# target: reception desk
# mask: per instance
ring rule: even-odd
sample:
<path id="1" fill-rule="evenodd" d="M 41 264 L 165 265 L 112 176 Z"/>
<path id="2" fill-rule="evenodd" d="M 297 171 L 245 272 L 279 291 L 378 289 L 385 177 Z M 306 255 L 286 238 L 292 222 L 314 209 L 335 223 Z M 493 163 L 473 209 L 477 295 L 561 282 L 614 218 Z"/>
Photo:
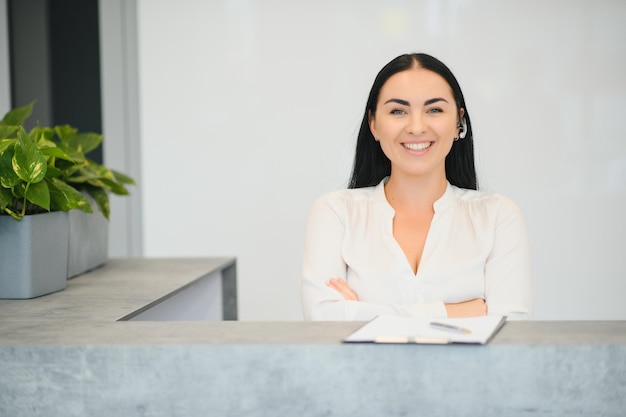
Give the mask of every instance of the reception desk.
<path id="1" fill-rule="evenodd" d="M 64 292 L 32 300 L 0 300 L 0 416 L 398 416 L 623 416 L 626 409 L 626 321 L 554 322 L 508 322 L 487 346 L 466 346 L 341 344 L 342 338 L 363 324 L 358 322 L 275 322 L 192 320 L 131 320 L 172 297 L 148 285 L 146 268 L 157 274 L 184 276 L 178 284 L 187 288 L 198 279 L 222 271 L 234 275 L 234 260 L 222 259 L 217 261 L 197 260 L 191 266 L 185 261 L 119 261 L 72 281 Z M 127 280 L 140 275 L 134 289 L 120 293 L 105 282 L 112 269 L 117 277 L 127 267 Z M 82 300 L 70 300 L 72 294 L 92 294 Z M 93 287 L 79 292 L 77 286 Z"/>

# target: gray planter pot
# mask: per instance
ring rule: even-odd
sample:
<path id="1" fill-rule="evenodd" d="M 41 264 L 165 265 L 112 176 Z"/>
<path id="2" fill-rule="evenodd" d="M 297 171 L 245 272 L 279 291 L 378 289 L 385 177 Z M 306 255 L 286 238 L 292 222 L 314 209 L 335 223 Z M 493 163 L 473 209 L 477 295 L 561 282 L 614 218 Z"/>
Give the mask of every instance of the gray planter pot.
<path id="1" fill-rule="evenodd" d="M 68 279 L 84 273 L 102 265 L 108 260 L 108 232 L 109 222 L 96 208 L 93 213 L 85 213 L 78 210 L 69 211 L 69 254 L 67 276 Z M 92 204 L 95 209 L 95 202 Z"/>
<path id="2" fill-rule="evenodd" d="M 68 212 L 53 212 L 26 216 L 22 220 L 18 221 L 9 216 L 4 215 L 0 216 L 0 298 L 15 299 L 26 299 L 40 296 L 65 289 L 67 284 L 67 270 L 69 235 Z"/>

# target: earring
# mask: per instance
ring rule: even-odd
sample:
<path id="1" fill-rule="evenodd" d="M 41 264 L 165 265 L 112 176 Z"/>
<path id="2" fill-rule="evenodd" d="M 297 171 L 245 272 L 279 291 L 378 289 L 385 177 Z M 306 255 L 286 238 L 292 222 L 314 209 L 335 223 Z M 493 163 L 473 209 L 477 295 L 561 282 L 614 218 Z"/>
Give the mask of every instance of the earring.
<path id="1" fill-rule="evenodd" d="M 460 128 L 459 134 L 457 138 L 457 140 L 459 139 L 463 139 L 466 137 L 467 131 L 467 123 L 465 118 L 463 118 L 460 123 L 458 127 Z"/>

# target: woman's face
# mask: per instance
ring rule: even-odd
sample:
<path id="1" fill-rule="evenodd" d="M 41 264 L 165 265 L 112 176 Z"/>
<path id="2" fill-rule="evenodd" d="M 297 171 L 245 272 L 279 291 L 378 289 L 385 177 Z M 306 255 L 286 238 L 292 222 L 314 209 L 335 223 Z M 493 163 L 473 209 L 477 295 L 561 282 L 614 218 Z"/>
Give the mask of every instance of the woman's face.
<path id="1" fill-rule="evenodd" d="M 433 174 L 445 176 L 445 159 L 451 148 L 455 137 L 459 134 L 457 109 L 451 88 L 441 76 L 431 71 L 420 68 L 413 68 L 395 74 L 388 79 L 381 89 L 374 115 L 370 117 L 370 128 L 374 136 L 379 141 L 384 154 L 391 160 L 392 175 L 401 172 L 415 176 L 420 176 Z"/>

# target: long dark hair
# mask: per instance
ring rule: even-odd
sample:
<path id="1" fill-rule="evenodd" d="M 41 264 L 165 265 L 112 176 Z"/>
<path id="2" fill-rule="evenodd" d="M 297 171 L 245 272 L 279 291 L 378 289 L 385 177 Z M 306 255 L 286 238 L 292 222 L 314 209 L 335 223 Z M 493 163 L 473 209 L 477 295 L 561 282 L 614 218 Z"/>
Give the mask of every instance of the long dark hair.
<path id="1" fill-rule="evenodd" d="M 461 89 L 455 77 L 447 66 L 437 59 L 424 53 L 414 53 L 399 56 L 383 67 L 377 75 L 370 92 L 357 139 L 355 158 L 349 188 L 359 188 L 377 185 L 380 181 L 391 173 L 391 163 L 382 150 L 379 142 L 375 141 L 369 125 L 369 117 L 375 115 L 380 90 L 387 80 L 396 73 L 410 69 L 416 65 L 420 67 L 438 74 L 446 80 L 452 90 L 458 113 L 464 108 L 464 118 L 467 126 L 465 138 L 454 141 L 451 149 L 445 160 L 446 179 L 453 185 L 463 188 L 476 190 L 478 188 L 474 161 L 473 136 L 470 118 Z"/>

